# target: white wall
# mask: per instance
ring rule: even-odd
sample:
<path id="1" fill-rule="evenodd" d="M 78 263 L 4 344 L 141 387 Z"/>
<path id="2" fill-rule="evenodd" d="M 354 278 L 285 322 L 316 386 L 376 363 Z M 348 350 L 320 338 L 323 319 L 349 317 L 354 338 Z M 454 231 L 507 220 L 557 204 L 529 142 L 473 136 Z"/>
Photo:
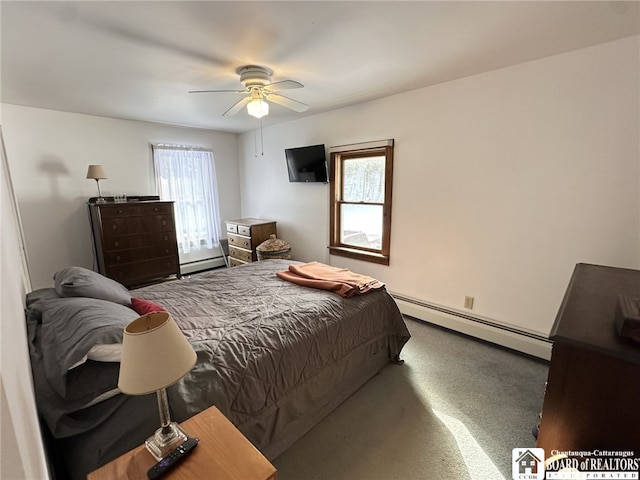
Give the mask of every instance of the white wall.
<path id="1" fill-rule="evenodd" d="M 29 362 L 26 329 L 24 318 L 25 294 L 30 289 L 22 240 L 10 182 L 10 173 L 2 150 L 2 163 L 0 170 L 0 328 L 0 423 L 2 427 L 0 434 L 0 478 L 7 480 L 29 479 L 42 480 L 48 478 L 45 456 L 40 437 L 40 432 L 34 397 L 31 370 Z"/>
<path id="2" fill-rule="evenodd" d="M 93 264 L 90 230 L 86 204 L 87 198 L 98 195 L 95 181 L 86 179 L 87 165 L 92 164 L 103 164 L 109 179 L 99 181 L 103 195 L 122 193 L 133 195 L 148 195 L 156 193 L 152 173 L 151 143 L 184 144 L 211 148 L 214 153 L 217 176 L 221 179 L 219 195 L 222 220 L 240 215 L 240 195 L 238 186 L 237 135 L 228 133 L 98 117 L 4 104 L 2 110 L 5 139 L 27 243 L 33 289 L 52 285 L 53 273 L 71 264 L 91 268 Z"/>
<path id="3" fill-rule="evenodd" d="M 242 215 L 277 220 L 279 236 L 291 243 L 293 257 L 303 261 L 320 260 L 374 276 L 385 282 L 390 291 L 462 311 L 465 295 L 475 296 L 474 314 L 544 335 L 548 335 L 575 264 L 581 262 L 640 268 L 640 203 L 639 36 L 547 58 L 263 129 L 265 156 L 255 156 L 253 132 L 240 136 Z M 283 150 L 287 147 L 324 143 L 328 146 L 383 139 L 395 138 L 395 150 L 391 250 L 391 264 L 387 267 L 328 255 L 328 185 L 289 184 Z"/>

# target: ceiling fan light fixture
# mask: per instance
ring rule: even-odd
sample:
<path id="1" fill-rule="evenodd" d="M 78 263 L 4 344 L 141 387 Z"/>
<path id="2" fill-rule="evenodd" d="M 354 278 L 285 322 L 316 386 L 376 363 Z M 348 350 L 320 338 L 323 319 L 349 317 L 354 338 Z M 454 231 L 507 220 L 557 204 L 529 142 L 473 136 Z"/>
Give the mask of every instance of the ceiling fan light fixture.
<path id="1" fill-rule="evenodd" d="M 304 87 L 301 83 L 293 80 L 282 80 L 275 82 L 271 82 L 272 70 L 266 67 L 251 65 L 237 67 L 236 71 L 240 76 L 240 82 L 244 88 L 243 90 L 193 90 L 188 93 L 233 93 L 245 95 L 221 115 L 230 116 L 237 114 L 246 106 L 249 115 L 259 119 L 269 114 L 269 105 L 268 101 L 298 112 L 306 112 L 310 106 L 277 93 L 282 90 L 296 89 Z"/>
<path id="2" fill-rule="evenodd" d="M 247 110 L 249 114 L 254 117 L 259 119 L 269 114 L 269 104 L 261 98 L 253 98 L 247 105 Z"/>

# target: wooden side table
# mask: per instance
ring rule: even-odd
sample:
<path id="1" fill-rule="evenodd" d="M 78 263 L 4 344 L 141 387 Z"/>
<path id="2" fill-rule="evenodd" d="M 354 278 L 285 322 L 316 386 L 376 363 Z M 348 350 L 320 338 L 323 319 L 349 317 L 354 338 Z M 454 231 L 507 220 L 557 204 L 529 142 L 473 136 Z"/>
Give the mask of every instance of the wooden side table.
<path id="1" fill-rule="evenodd" d="M 181 424 L 190 436 L 199 438 L 199 444 L 188 457 L 166 474 L 163 478 L 167 480 L 188 480 L 209 478 L 219 480 L 277 480 L 277 470 L 235 427 L 215 406 L 210 408 L 194 416 Z M 145 446 L 141 445 L 89 474 L 87 480 L 106 480 L 119 479 L 142 480 L 147 479 L 147 472 L 156 462 Z"/>

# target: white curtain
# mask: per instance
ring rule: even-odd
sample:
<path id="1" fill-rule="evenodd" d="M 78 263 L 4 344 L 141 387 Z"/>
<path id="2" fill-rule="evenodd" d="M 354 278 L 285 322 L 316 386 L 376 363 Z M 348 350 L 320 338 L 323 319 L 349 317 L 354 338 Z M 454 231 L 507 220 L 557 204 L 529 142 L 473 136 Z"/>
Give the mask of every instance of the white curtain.
<path id="1" fill-rule="evenodd" d="M 158 193 L 162 200 L 171 200 L 175 202 L 176 232 L 179 247 L 185 254 L 205 246 L 210 249 L 219 246 L 220 232 L 220 217 L 218 205 L 217 184 L 213 155 L 211 151 L 187 146 L 165 145 L 153 145 L 154 167 Z"/>

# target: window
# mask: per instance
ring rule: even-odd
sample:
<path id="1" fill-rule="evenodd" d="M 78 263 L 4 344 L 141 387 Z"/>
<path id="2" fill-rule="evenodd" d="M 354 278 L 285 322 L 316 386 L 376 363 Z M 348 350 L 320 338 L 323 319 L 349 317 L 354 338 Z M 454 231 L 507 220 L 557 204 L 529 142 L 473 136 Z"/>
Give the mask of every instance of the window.
<path id="1" fill-rule="evenodd" d="M 380 141 L 331 148 L 330 209 L 330 253 L 336 255 L 389 265 L 390 239 L 393 159 L 393 140 Z"/>
<path id="2" fill-rule="evenodd" d="M 203 149 L 171 145 L 153 145 L 153 157 L 155 174 L 158 192 L 162 200 L 174 200 L 177 242 L 181 253 L 187 254 L 194 250 L 200 250 L 203 246 L 209 249 L 219 246 L 220 232 L 220 217 L 218 205 L 217 186 L 213 153 Z"/>

